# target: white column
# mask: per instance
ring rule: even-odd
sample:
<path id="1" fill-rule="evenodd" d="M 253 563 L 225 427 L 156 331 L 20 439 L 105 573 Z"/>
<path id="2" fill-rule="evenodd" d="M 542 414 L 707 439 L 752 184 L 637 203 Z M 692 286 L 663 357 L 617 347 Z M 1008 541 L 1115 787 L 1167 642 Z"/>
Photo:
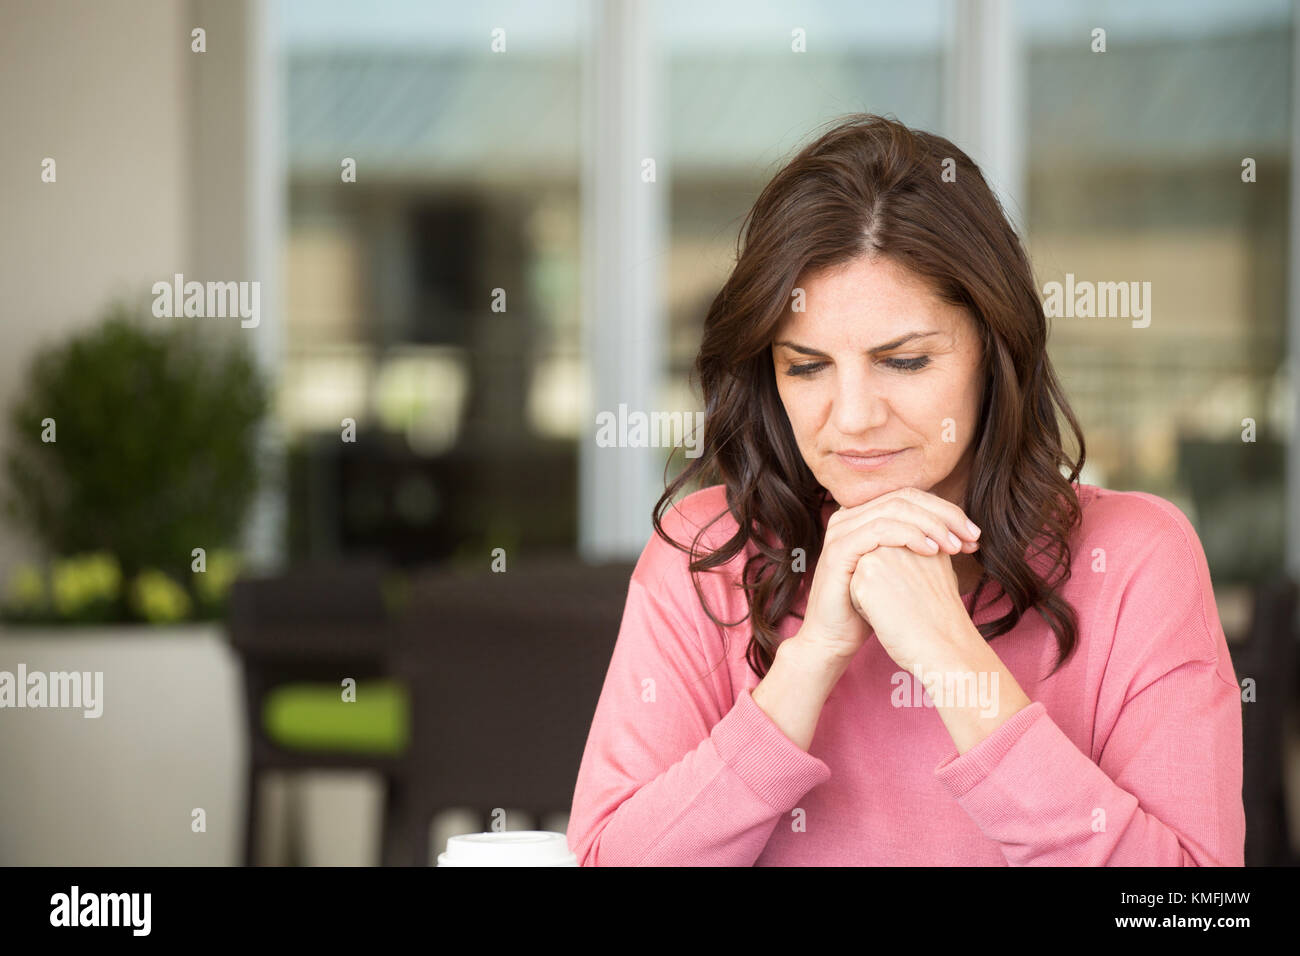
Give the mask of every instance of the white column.
<path id="1" fill-rule="evenodd" d="M 1026 66 L 1014 0 L 954 0 L 950 25 L 945 89 L 945 108 L 947 112 L 947 137 L 975 161 L 998 197 L 1014 227 L 1023 235 L 1027 220 L 1025 177 L 1025 155 L 1023 78 Z"/>
<path id="2" fill-rule="evenodd" d="M 244 162 L 248 171 L 244 216 L 247 232 L 244 269 L 249 279 L 259 281 L 261 318 L 258 327 L 241 330 L 246 335 L 268 388 L 274 391 L 282 375 L 284 347 L 285 311 L 280 292 L 280 264 L 287 205 L 282 131 L 284 127 L 281 99 L 281 85 L 284 71 L 274 31 L 274 9 L 269 0 L 246 0 L 246 60 L 249 78 L 245 88 L 246 137 Z M 259 436 L 267 469 L 244 531 L 248 562 L 255 567 L 271 569 L 284 563 L 284 539 L 287 504 L 281 480 L 285 466 L 284 445 L 279 424 L 269 410 Z"/>
<path id="3" fill-rule="evenodd" d="M 593 0 L 589 6 L 591 30 L 583 65 L 582 193 L 584 321 L 591 387 L 588 419 L 579 441 L 580 552 L 587 561 L 637 556 L 652 532 L 651 509 L 660 492 L 668 448 L 597 447 L 596 416 L 603 411 L 618 415 L 620 404 L 629 412 L 649 413 L 657 408 L 661 375 L 664 332 L 661 271 L 664 261 L 664 225 L 668 192 L 666 137 L 657 116 L 660 74 L 653 6 L 644 0 Z M 657 181 L 644 183 L 641 170 L 645 159 L 654 159 Z"/>
<path id="4" fill-rule="evenodd" d="M 1291 149 L 1290 170 L 1290 231 L 1288 281 L 1288 334 L 1287 338 L 1289 401 L 1291 405 L 1289 419 L 1292 429 L 1286 452 L 1286 510 L 1285 561 L 1287 574 L 1300 582 L 1300 443 L 1296 440 L 1295 426 L 1300 420 L 1296 412 L 1297 391 L 1300 387 L 1300 272 L 1300 68 L 1300 4 L 1300 0 L 1293 0 L 1291 25 L 1292 39 Z"/>

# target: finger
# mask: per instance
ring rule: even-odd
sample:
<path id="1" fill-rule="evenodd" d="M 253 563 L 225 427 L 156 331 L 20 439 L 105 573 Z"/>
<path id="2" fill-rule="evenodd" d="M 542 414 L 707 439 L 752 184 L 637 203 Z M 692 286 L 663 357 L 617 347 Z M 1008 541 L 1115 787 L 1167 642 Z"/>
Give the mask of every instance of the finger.
<path id="1" fill-rule="evenodd" d="M 897 503 L 908 503 L 924 508 L 939 517 L 960 540 L 974 541 L 979 538 L 981 531 L 960 507 L 938 496 L 914 487 L 905 487 L 891 492 L 851 508 L 842 508 L 833 515 L 827 527 L 828 534 L 832 526 L 852 523 L 860 516 Z"/>
<path id="2" fill-rule="evenodd" d="M 961 507 L 937 495 L 912 487 L 899 489 L 899 497 L 928 508 L 943 518 L 953 532 L 961 539 L 975 541 L 981 536 L 981 530 L 969 517 Z"/>
<path id="3" fill-rule="evenodd" d="M 911 522 L 877 515 L 844 534 L 823 552 L 831 555 L 842 567 L 855 569 L 862 556 L 882 546 L 905 547 L 919 554 L 930 556 L 940 553 L 940 547 L 924 530 Z"/>
<path id="4" fill-rule="evenodd" d="M 922 508 L 934 515 L 944 522 L 949 532 L 954 533 L 960 540 L 975 541 L 980 537 L 980 531 L 960 507 L 934 494 L 912 487 L 907 487 L 891 492 L 851 509 L 845 509 L 839 523 L 851 523 L 859 515 L 883 508 L 895 513 L 898 507 L 909 505 Z"/>
<path id="5" fill-rule="evenodd" d="M 900 497 L 881 502 L 875 510 L 865 510 L 849 518 L 842 518 L 837 524 L 834 536 L 828 526 L 827 540 L 833 540 L 852 531 L 877 517 L 890 517 L 896 520 L 912 522 L 950 554 L 960 553 L 968 547 L 973 551 L 978 546 L 977 542 L 966 540 L 954 532 L 952 526 L 945 522 L 944 518 L 925 505 Z M 969 539 L 969 531 L 965 529 L 964 533 Z"/>
<path id="6" fill-rule="evenodd" d="M 899 498 L 883 503 L 876 512 L 864 514 L 856 519 L 844 522 L 840 534 L 850 533 L 859 526 L 877 518 L 887 518 L 897 521 L 908 522 L 914 525 L 944 550 L 951 554 L 961 552 L 964 543 L 936 513 L 921 505 Z"/>

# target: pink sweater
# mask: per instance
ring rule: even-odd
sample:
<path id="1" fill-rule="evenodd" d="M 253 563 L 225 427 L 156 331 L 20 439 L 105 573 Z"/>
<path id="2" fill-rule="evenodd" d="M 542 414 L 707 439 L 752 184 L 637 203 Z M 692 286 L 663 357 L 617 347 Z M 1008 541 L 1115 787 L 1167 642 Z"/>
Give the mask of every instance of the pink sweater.
<path id="1" fill-rule="evenodd" d="M 927 694 L 921 706 L 894 706 L 912 682 L 873 639 L 864 645 L 824 705 L 809 752 L 791 742 L 750 697 L 759 680 L 744 662 L 747 628 L 729 627 L 730 647 L 724 658 L 723 631 L 704 614 L 689 580 L 686 555 L 652 535 L 631 578 L 624 616 L 579 770 L 567 835 L 581 865 L 1244 865 L 1241 702 L 1201 543 L 1186 516 L 1163 497 L 1077 485 L 1084 517 L 1071 540 L 1073 572 L 1062 593 L 1079 614 L 1079 646 L 1063 668 L 1046 680 L 1058 649 L 1053 632 L 1034 609 L 990 644 L 1033 702 L 961 756 Z M 689 496 L 665 516 L 665 530 L 682 542 L 726 506 L 722 488 L 716 485 Z M 699 580 L 718 619 L 736 622 L 746 611 L 744 594 L 707 572 Z M 977 624 L 1006 612 L 1011 602 L 990 584 L 973 619 Z M 715 545 L 736 528 L 728 514 L 702 539 Z M 788 639 L 801 623 L 791 615 L 779 630 Z"/>

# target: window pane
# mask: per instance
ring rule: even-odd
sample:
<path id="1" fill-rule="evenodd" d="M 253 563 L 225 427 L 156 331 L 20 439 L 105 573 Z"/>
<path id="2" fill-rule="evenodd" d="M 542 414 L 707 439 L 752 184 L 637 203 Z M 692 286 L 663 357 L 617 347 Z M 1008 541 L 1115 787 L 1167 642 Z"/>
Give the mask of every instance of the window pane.
<path id="1" fill-rule="evenodd" d="M 1143 488 L 1178 502 L 1196 523 L 1218 584 L 1268 573 L 1282 566 L 1285 444 L 1289 437 L 1288 386 L 1284 378 L 1290 145 L 1290 6 L 1282 2 L 1044 4 L 1025 0 L 1019 5 L 1027 44 L 1028 242 L 1040 284 L 1060 283 L 1063 315 L 1051 319 L 1051 354 L 1084 429 L 1093 482 L 1120 489 Z M 1096 28 L 1105 30 L 1105 51 L 1094 51 Z M 1243 440 L 1245 418 L 1257 427 L 1253 441 Z M 1090 315 L 1086 300 L 1090 291 L 1098 294 Z M 1255 181 L 1242 181 L 1248 159 Z"/>
<path id="2" fill-rule="evenodd" d="M 285 261 L 288 326 L 279 416 L 293 444 L 292 557 L 372 550 L 409 563 L 467 553 L 483 561 L 493 548 L 572 549 L 576 540 L 576 441 L 585 419 L 585 365 L 580 328 L 579 241 L 580 58 L 587 6 L 579 0 L 474 4 L 404 0 L 382 4 L 279 0 L 276 19 L 283 76 L 289 208 Z M 343 420 L 355 420 L 355 441 L 347 441 Z"/>

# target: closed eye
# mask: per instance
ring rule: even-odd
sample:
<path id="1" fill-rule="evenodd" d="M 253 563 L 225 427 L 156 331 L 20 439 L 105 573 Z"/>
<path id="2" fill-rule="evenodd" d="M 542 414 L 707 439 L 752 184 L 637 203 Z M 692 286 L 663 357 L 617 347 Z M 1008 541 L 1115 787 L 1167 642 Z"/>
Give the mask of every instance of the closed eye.
<path id="1" fill-rule="evenodd" d="M 930 361 L 929 356 L 921 356 L 910 359 L 885 359 L 885 364 L 890 367 L 902 371 L 918 371 L 928 365 Z M 789 365 L 785 374 L 796 376 L 805 376 L 813 374 L 825 367 L 829 363 L 823 362 L 807 362 Z"/>
<path id="2" fill-rule="evenodd" d="M 920 357 L 909 359 L 894 359 L 886 360 L 886 364 L 898 369 L 908 371 L 917 371 L 929 364 L 929 360 L 928 356 L 920 356 Z"/>

